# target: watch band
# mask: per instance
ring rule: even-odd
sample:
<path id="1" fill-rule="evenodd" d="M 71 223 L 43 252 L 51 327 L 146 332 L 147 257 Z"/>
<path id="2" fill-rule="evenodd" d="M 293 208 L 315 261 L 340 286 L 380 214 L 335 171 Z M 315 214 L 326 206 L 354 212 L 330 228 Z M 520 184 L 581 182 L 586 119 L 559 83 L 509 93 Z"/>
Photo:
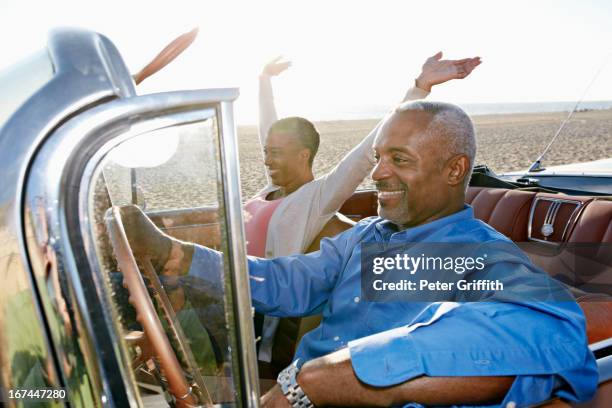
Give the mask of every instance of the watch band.
<path id="1" fill-rule="evenodd" d="M 277 382 L 283 393 L 289 402 L 293 407 L 306 408 L 313 408 L 314 406 L 297 382 L 297 375 L 299 372 L 300 368 L 298 367 L 299 359 L 296 359 L 295 361 L 278 374 Z"/>

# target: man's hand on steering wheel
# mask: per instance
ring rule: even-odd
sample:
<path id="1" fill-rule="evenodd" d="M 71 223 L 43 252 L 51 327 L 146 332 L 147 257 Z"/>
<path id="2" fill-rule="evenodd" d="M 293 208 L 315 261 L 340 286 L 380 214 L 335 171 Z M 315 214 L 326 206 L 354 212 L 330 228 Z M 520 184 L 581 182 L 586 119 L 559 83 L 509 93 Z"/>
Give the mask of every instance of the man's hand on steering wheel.
<path id="1" fill-rule="evenodd" d="M 121 207 L 121 216 L 125 230 L 130 246 L 136 257 L 141 259 L 149 258 L 158 274 L 171 277 L 172 276 L 177 277 L 187 273 L 193 253 L 193 245 L 178 240 L 166 234 L 157 227 L 142 211 L 139 207 L 132 205 Z"/>
<path id="2" fill-rule="evenodd" d="M 182 260 L 185 256 L 184 246 L 188 245 L 170 237 L 157 228 L 137 206 L 112 207 L 107 220 L 108 233 L 117 261 L 119 269 L 123 275 L 123 283 L 129 293 L 129 300 L 136 310 L 136 319 L 141 324 L 146 337 L 158 359 L 160 368 L 167 380 L 167 390 L 176 398 L 176 407 L 192 407 L 202 402 L 207 406 L 212 405 L 212 401 L 202 379 L 194 380 L 186 375 L 185 367 L 178 359 L 171 342 L 172 336 L 183 356 L 187 356 L 183 362 L 194 376 L 198 373 L 195 360 L 188 347 L 188 342 L 180 328 L 175 323 L 177 319 L 171 301 L 167 296 L 164 288 L 155 274 L 160 272 L 152 270 L 154 266 L 151 261 L 160 266 L 161 273 L 174 279 L 178 280 L 179 269 L 174 267 L 175 259 Z M 157 309 L 154 304 L 152 296 L 158 299 Z M 160 316 L 165 320 L 168 328 L 165 328 Z M 143 276 L 148 278 L 148 284 L 144 283 Z M 145 360 L 151 356 L 145 356 L 140 358 Z M 149 288 L 153 289 L 154 295 L 150 293 Z"/>

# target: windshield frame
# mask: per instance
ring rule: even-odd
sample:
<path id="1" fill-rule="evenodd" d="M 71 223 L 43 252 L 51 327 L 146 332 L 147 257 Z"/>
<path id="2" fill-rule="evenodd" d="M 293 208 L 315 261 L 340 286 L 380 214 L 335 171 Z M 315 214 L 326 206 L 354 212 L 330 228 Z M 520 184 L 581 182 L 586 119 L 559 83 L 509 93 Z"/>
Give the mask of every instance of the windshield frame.
<path id="1" fill-rule="evenodd" d="M 254 406 L 258 401 L 258 384 L 245 251 L 240 200 L 231 199 L 240 193 L 237 164 L 237 155 L 236 137 L 233 128 L 232 101 L 239 95 L 236 89 L 216 89 L 218 90 L 174 92 L 150 95 L 113 101 L 85 112 L 64 124 L 42 149 L 28 184 L 26 211 L 35 219 L 35 204 L 42 196 L 51 237 L 58 237 L 54 249 L 60 262 L 60 275 L 66 286 L 66 293 L 74 293 L 75 318 L 84 330 L 80 333 L 81 341 L 88 343 L 85 360 L 93 361 L 99 376 L 98 387 L 100 395 L 133 403 L 137 401 L 126 368 L 125 356 L 118 350 L 115 322 L 109 321 L 111 307 L 104 293 L 88 213 L 92 178 L 99 163 L 110 148 L 134 134 L 157 128 L 203 120 L 202 111 L 212 108 L 217 116 L 222 164 L 221 170 L 228 237 L 232 295 L 230 300 L 235 318 L 230 331 L 235 333 L 235 346 L 231 349 L 241 377 L 234 382 L 241 385 L 238 397 L 243 406 Z M 61 336 L 55 332 L 54 340 L 61 344 Z M 49 315 L 56 314 L 54 310 L 44 310 Z M 51 299 L 62 294 L 50 294 Z"/>

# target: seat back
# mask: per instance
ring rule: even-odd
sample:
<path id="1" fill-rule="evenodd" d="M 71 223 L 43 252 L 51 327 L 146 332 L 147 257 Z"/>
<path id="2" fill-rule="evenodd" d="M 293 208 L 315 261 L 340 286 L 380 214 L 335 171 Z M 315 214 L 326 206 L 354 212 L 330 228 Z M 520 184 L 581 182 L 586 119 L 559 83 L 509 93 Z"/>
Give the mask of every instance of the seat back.
<path id="1" fill-rule="evenodd" d="M 484 221 L 519 244 L 533 262 L 552 276 L 566 283 L 584 312 L 587 323 L 587 335 L 590 344 L 612 337 L 612 298 L 609 294 L 612 282 L 612 202 L 587 196 L 569 196 L 562 194 L 539 193 L 493 188 L 470 187 L 465 200 L 473 206 L 475 217 Z"/>
<path id="2" fill-rule="evenodd" d="M 220 249 L 221 238 L 217 207 L 198 207 L 200 208 L 178 209 L 149 212 L 147 214 L 152 221 L 161 229 L 166 233 L 180 240 L 195 243 L 215 249 Z"/>
<path id="3" fill-rule="evenodd" d="M 588 204 L 575 224 L 568 239 L 569 242 L 593 242 L 612 243 L 612 201 L 604 200 L 595 200 Z"/>
<path id="4" fill-rule="evenodd" d="M 375 190 L 359 190 L 354 193 L 343 205 L 339 211 L 341 213 L 353 221 L 358 221 L 364 218 L 377 215 L 377 194 Z"/>
<path id="5" fill-rule="evenodd" d="M 533 200 L 535 196 L 534 192 L 493 188 L 470 187 L 466 196 L 466 202 L 473 206 L 475 217 L 487 223 L 506 236 L 516 242 L 522 242 L 527 240 L 527 234 L 530 211 Z"/>
<path id="6" fill-rule="evenodd" d="M 589 248 L 589 255 L 597 268 L 602 268 L 597 275 L 588 277 L 603 286 L 612 287 L 612 273 L 611 269 L 612 263 L 612 201 L 602 200 L 594 200 L 587 205 L 576 222 L 567 241 L 574 244 L 587 243 L 601 243 L 601 245 Z M 587 332 L 590 344 L 599 341 L 612 337 L 612 300 L 609 296 L 605 296 L 588 293 L 583 293 L 577 300 L 585 313 L 587 325 Z"/>

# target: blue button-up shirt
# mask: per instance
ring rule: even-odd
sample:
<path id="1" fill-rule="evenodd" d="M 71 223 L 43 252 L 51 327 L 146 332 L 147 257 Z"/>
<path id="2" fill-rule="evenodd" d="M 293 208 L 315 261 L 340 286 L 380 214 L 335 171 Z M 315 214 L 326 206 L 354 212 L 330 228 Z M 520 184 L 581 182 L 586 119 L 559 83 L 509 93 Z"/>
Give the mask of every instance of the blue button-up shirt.
<path id="1" fill-rule="evenodd" d="M 301 316 L 319 313 L 323 315 L 321 324 L 302 338 L 295 356 L 304 362 L 348 346 L 354 371 L 360 380 L 369 385 L 383 387 L 395 385 L 420 376 L 488 376 L 511 375 L 517 377 L 501 406 L 513 401 L 518 406 L 526 406 L 557 396 L 578 401 L 591 399 L 596 389 L 598 377 L 595 360 L 587 345 L 584 317 L 576 302 L 531 302 L 513 298 L 511 302 L 367 302 L 361 299 L 361 243 L 446 242 L 469 243 L 510 241 L 488 225 L 474 218 L 472 207 L 466 206 L 462 211 L 420 226 L 399 231 L 389 222 L 378 217 L 367 219 L 332 239 L 323 239 L 320 251 L 310 254 L 268 259 L 248 257 L 253 305 L 259 312 L 276 316 Z M 487 265 L 489 275 L 504 275 L 504 271 L 525 270 L 522 282 L 545 274 L 524 257 L 513 257 L 511 261 L 504 261 Z M 190 274 L 203 277 L 203 271 L 221 259 L 218 252 L 199 247 L 195 251 Z"/>

